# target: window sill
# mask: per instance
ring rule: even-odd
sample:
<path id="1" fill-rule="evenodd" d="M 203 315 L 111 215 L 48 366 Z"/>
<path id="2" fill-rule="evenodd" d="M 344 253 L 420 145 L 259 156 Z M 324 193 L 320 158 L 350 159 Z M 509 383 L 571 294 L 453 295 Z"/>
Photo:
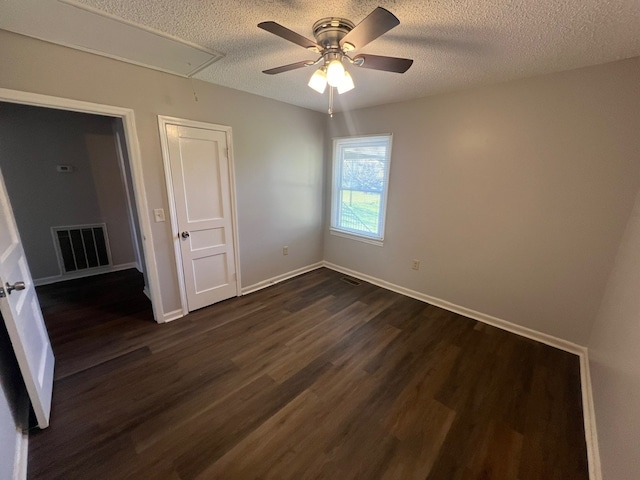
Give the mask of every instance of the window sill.
<path id="1" fill-rule="evenodd" d="M 383 240 L 379 240 L 359 235 L 343 231 L 330 228 L 330 234 L 336 236 L 353 240 L 373 245 L 383 247 Z"/>

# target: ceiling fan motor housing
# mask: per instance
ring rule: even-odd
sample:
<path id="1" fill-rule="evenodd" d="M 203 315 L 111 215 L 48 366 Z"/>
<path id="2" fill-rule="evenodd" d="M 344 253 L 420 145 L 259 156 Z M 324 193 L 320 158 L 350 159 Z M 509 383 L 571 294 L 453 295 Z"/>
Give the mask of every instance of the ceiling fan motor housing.
<path id="1" fill-rule="evenodd" d="M 339 42 L 356 26 L 352 22 L 346 19 L 337 17 L 329 17 L 318 20 L 313 27 L 313 33 L 317 43 L 324 49 L 321 53 L 342 53 L 353 49 L 354 47 L 346 42 L 342 47 Z"/>

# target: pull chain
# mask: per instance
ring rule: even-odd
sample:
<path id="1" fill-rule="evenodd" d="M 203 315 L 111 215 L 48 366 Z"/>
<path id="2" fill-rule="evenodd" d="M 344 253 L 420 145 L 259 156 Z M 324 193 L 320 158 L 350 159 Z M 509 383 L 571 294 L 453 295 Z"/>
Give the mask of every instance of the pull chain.
<path id="1" fill-rule="evenodd" d="M 333 117 L 333 110 L 334 88 L 330 86 L 329 87 L 329 104 L 328 113 L 330 117 Z"/>

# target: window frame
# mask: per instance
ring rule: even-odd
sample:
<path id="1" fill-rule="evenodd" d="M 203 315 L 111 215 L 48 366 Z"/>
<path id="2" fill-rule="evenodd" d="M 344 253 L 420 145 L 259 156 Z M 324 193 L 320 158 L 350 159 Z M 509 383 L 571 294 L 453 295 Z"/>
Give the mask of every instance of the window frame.
<path id="1" fill-rule="evenodd" d="M 332 175 L 331 180 L 331 201 L 330 234 L 355 240 L 379 246 L 383 245 L 385 233 L 388 192 L 390 175 L 391 157 L 393 138 L 391 133 L 374 134 L 340 137 L 333 137 Z M 380 200 L 380 208 L 378 214 L 378 235 L 372 235 L 338 226 L 339 208 L 341 193 L 340 182 L 342 178 L 342 157 L 340 151 L 344 146 L 361 145 L 366 140 L 385 140 L 387 147 L 385 161 L 385 172 Z"/>

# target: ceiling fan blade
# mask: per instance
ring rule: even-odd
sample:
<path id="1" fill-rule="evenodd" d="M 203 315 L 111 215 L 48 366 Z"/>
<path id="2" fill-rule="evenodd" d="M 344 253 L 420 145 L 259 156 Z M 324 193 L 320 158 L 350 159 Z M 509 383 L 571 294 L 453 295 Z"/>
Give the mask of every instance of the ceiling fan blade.
<path id="1" fill-rule="evenodd" d="M 365 68 L 385 71 L 399 73 L 405 73 L 411 66 L 414 60 L 402 58 L 382 56 L 367 54 L 360 54 L 354 57 L 354 63 L 360 67 Z"/>
<path id="2" fill-rule="evenodd" d="M 271 75 L 281 73 L 292 70 L 312 65 L 316 62 L 309 60 L 306 61 L 302 61 L 274 68 L 263 71 L 263 73 Z"/>
<path id="3" fill-rule="evenodd" d="M 400 23 L 399 19 L 387 10 L 381 7 L 377 7 L 376 9 L 357 25 L 341 40 L 340 45 L 343 46 L 346 42 L 352 45 L 358 50 L 393 28 Z"/>
<path id="4" fill-rule="evenodd" d="M 257 25 L 259 28 L 276 35 L 284 39 L 308 49 L 318 51 L 321 49 L 319 45 L 313 41 L 273 21 L 265 21 L 267 22 L 262 22 Z"/>

